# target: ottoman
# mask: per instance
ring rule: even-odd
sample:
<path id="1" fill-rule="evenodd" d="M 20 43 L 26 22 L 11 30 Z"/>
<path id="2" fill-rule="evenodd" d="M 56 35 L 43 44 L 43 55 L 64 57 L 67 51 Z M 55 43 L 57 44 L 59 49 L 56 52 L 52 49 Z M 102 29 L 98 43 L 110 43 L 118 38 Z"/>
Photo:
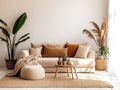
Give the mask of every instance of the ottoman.
<path id="1" fill-rule="evenodd" d="M 21 69 L 20 76 L 22 79 L 34 80 L 41 79 L 45 78 L 45 72 L 44 68 L 40 65 L 27 65 L 25 66 Z"/>

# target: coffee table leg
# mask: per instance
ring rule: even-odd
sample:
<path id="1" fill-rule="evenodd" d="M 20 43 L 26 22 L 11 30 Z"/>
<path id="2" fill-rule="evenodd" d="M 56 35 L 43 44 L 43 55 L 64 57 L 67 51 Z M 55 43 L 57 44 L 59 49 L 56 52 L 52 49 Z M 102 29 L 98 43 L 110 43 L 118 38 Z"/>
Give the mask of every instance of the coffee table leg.
<path id="1" fill-rule="evenodd" d="M 56 70 L 54 78 L 56 78 L 56 77 L 59 67 L 56 67 Z"/>
<path id="2" fill-rule="evenodd" d="M 74 69 L 76 76 L 77 80 L 78 79 L 78 75 L 77 74 L 75 66 L 74 68 Z"/>
<path id="3" fill-rule="evenodd" d="M 70 66 L 72 77 L 72 79 L 74 79 L 73 74 L 72 66 L 71 68 Z"/>
<path id="4" fill-rule="evenodd" d="M 67 74 L 69 78 L 69 68 L 67 66 Z"/>

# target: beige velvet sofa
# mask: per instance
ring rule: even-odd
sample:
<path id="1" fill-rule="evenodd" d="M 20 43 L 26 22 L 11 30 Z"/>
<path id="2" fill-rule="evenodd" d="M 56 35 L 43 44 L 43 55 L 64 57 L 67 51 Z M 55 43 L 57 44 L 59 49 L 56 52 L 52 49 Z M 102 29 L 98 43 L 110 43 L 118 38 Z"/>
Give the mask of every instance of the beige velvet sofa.
<path id="1" fill-rule="evenodd" d="M 77 67 L 77 72 L 95 72 L 95 54 L 93 50 L 89 50 L 87 54 L 86 58 L 72 57 L 67 57 L 70 58 L 71 61 L 75 63 L 73 64 L 79 65 L 78 69 Z M 46 57 L 40 56 L 40 58 L 38 58 L 39 63 L 42 65 L 45 70 L 45 72 L 55 72 L 56 68 L 55 67 L 56 63 L 57 65 L 58 57 Z M 19 55 L 19 59 L 20 58 L 28 57 L 30 54 L 31 53 L 30 50 L 22 50 Z M 66 72 L 66 69 L 64 68 L 60 68 L 59 72 Z M 39 45 L 37 44 L 37 46 L 41 46 Z M 30 46 L 33 47 L 33 45 Z"/>

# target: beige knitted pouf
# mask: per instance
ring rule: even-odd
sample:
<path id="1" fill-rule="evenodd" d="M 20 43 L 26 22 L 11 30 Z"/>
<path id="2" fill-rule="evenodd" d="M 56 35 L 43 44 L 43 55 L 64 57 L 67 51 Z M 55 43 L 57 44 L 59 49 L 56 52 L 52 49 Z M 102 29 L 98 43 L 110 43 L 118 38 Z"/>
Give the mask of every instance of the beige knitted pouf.
<path id="1" fill-rule="evenodd" d="M 25 66 L 21 69 L 20 76 L 22 79 L 27 79 L 32 80 L 41 79 L 45 78 L 45 72 L 44 68 L 40 65 L 27 65 Z"/>

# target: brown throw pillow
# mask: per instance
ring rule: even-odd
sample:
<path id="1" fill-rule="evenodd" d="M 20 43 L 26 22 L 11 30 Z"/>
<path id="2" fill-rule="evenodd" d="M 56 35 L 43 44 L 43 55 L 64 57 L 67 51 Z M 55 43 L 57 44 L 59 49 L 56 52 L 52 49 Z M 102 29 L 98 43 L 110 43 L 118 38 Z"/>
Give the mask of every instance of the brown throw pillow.
<path id="1" fill-rule="evenodd" d="M 79 44 L 75 44 L 67 43 L 66 42 L 65 47 L 68 47 L 68 54 L 67 52 L 68 57 L 74 57 L 74 55 L 75 55 L 78 48 Z"/>
<path id="2" fill-rule="evenodd" d="M 43 52 L 44 50 L 43 57 L 56 57 L 67 56 L 67 52 L 68 48 L 53 48 L 46 46 L 44 46 L 44 48 Z"/>
<path id="3" fill-rule="evenodd" d="M 78 44 L 66 42 L 65 47 L 68 47 L 68 54 L 67 52 L 68 57 L 74 57 L 79 46 L 81 45 L 85 45 L 85 46 L 89 45 L 88 42 L 85 42 Z"/>

